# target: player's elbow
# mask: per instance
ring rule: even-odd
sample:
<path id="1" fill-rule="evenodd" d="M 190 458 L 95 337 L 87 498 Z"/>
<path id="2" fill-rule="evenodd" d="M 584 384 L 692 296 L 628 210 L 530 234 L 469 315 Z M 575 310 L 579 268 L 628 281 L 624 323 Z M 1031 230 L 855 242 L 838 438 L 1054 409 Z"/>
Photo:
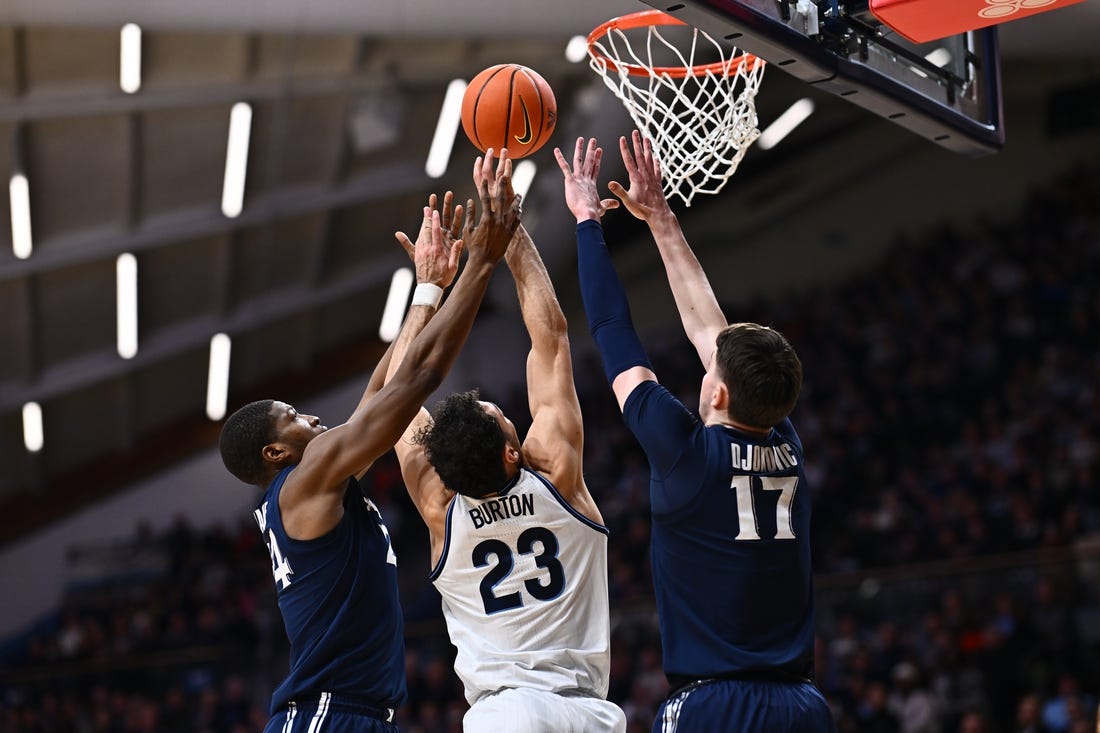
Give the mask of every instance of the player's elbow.
<path id="1" fill-rule="evenodd" d="M 568 360 L 570 356 L 570 344 L 567 331 L 564 329 L 560 331 L 547 332 L 540 340 L 539 347 L 544 354 L 553 354 L 562 356 Z"/>
<path id="2" fill-rule="evenodd" d="M 406 358 L 389 382 L 411 393 L 425 398 L 441 386 L 446 372 L 443 363 L 430 357 L 419 360 L 411 360 Z"/>
<path id="3" fill-rule="evenodd" d="M 543 332 L 556 339 L 565 337 L 568 332 L 568 322 L 560 308 L 555 308 L 546 314 L 542 328 Z"/>

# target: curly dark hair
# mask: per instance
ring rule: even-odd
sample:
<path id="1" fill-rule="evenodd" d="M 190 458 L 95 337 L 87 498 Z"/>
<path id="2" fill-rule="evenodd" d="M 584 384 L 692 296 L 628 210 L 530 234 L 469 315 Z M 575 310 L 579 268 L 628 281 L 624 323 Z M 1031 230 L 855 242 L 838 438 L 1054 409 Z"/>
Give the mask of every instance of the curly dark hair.
<path id="1" fill-rule="evenodd" d="M 420 430 L 414 438 L 415 443 L 423 446 L 427 458 L 447 488 L 470 497 L 479 498 L 502 489 L 508 480 L 502 456 L 506 440 L 500 426 L 492 416 L 486 413 L 479 403 L 479 393 L 477 389 L 450 395 L 436 406 L 432 422 Z"/>
<path id="2" fill-rule="evenodd" d="M 761 428 L 773 427 L 788 416 L 796 404 L 802 386 L 802 365 L 792 346 L 783 334 L 774 329 L 752 323 L 738 323 L 729 326 L 717 336 L 716 362 L 719 375 L 729 388 L 730 394 L 729 414 L 734 420 L 749 426 Z"/>
<path id="3" fill-rule="evenodd" d="M 219 448 L 224 465 L 237 478 L 247 483 L 262 487 L 264 479 L 264 463 L 262 455 L 262 448 L 275 438 L 275 419 L 271 412 L 274 402 L 271 398 L 248 403 L 237 410 L 228 417 L 221 430 Z"/>

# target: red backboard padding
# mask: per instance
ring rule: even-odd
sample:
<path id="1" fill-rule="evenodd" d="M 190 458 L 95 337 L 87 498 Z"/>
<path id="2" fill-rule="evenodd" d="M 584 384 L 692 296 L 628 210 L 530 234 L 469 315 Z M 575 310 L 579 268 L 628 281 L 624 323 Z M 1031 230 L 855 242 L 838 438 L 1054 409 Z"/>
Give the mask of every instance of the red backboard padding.
<path id="1" fill-rule="evenodd" d="M 918 43 L 928 42 L 1016 19 L 1038 14 L 1074 4 L 1084 0 L 870 0 L 869 6 L 871 11 L 878 20 L 909 40 Z"/>

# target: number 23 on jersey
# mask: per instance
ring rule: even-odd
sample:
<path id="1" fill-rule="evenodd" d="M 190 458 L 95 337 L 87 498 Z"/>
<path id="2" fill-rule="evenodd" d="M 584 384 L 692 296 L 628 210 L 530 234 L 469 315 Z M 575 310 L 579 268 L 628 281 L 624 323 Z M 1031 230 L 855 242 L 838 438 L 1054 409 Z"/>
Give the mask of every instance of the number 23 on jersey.
<path id="1" fill-rule="evenodd" d="M 535 566 L 541 571 L 545 571 L 545 576 L 525 580 L 522 587 L 536 600 L 547 601 L 556 598 L 564 589 L 566 580 L 563 566 L 558 558 L 559 546 L 557 538 L 550 530 L 543 527 L 530 527 L 518 536 L 516 549 L 520 555 L 534 555 Z M 523 598 L 519 591 L 502 595 L 495 594 L 495 587 L 512 572 L 515 562 L 513 551 L 506 543 L 497 539 L 488 539 L 479 543 L 472 552 L 471 560 L 475 567 L 491 567 L 479 585 L 486 615 L 523 606 Z"/>

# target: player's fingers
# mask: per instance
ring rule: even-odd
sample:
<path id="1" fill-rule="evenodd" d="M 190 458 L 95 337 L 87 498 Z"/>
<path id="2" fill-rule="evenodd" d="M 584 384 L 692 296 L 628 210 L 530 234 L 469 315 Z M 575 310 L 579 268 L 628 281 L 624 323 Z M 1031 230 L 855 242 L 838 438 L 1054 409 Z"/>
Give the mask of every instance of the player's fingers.
<path id="1" fill-rule="evenodd" d="M 463 229 L 464 235 L 464 239 L 473 232 L 475 226 L 474 222 L 475 212 L 475 205 L 473 199 L 467 199 L 466 215 Z"/>
<path id="2" fill-rule="evenodd" d="M 453 199 L 453 193 L 449 189 L 444 195 L 442 211 L 441 226 L 446 230 L 450 229 L 451 223 Z"/>
<path id="3" fill-rule="evenodd" d="M 450 231 L 452 238 L 457 238 L 461 234 L 463 227 L 465 210 L 463 205 L 459 204 L 454 209 L 454 214 Z"/>
<path id="4" fill-rule="evenodd" d="M 637 168 L 633 154 L 625 136 L 620 136 L 619 141 L 620 153 L 629 177 L 632 178 L 636 176 L 637 172 Z"/>
<path id="5" fill-rule="evenodd" d="M 494 177 L 493 170 L 493 163 L 495 156 L 495 149 L 491 147 L 486 150 L 486 154 L 483 162 L 481 174 L 484 179 L 491 179 Z"/>
<path id="6" fill-rule="evenodd" d="M 506 174 L 497 179 L 497 184 L 496 189 L 492 195 L 493 204 L 495 212 L 502 212 L 505 204 L 505 198 L 511 191 L 510 179 Z M 515 199 L 518 197 L 513 194 Z"/>
<path id="7" fill-rule="evenodd" d="M 655 177 L 660 180 L 662 176 L 660 162 L 654 154 L 651 141 L 648 138 L 643 141 L 643 148 L 646 158 L 646 162 L 650 167 Z"/>
<path id="8" fill-rule="evenodd" d="M 488 181 L 483 179 L 479 182 L 478 191 L 481 207 L 481 217 L 483 221 L 488 219 L 491 209 L 491 200 Z"/>
<path id="9" fill-rule="evenodd" d="M 620 205 L 620 200 L 613 198 L 608 198 L 600 200 L 600 205 L 604 210 L 617 209 Z"/>
<path id="10" fill-rule="evenodd" d="M 636 131 L 636 139 L 634 143 L 639 169 L 642 174 L 652 174 L 655 169 L 653 165 L 655 161 L 652 149 L 647 139 L 642 138 L 641 133 Z"/>
<path id="11" fill-rule="evenodd" d="M 626 189 L 617 181 L 612 181 L 608 183 L 608 187 L 612 194 L 620 199 L 629 206 L 632 200 Z"/>
<path id="12" fill-rule="evenodd" d="M 578 137 L 575 147 L 573 165 L 573 171 L 579 171 L 583 170 L 583 161 L 582 154 L 584 150 L 584 137 Z"/>
<path id="13" fill-rule="evenodd" d="M 405 233 L 399 231 L 394 233 L 395 238 L 409 256 L 411 258 L 415 256 L 415 246 Z"/>
<path id="14" fill-rule="evenodd" d="M 596 138 L 591 138 L 586 146 L 585 155 L 585 172 L 588 177 L 594 177 L 597 163 L 599 147 Z"/>
<path id="15" fill-rule="evenodd" d="M 564 175 L 568 178 L 571 174 L 570 168 L 560 148 L 555 147 L 553 151 L 557 162 Z"/>
<path id="16" fill-rule="evenodd" d="M 515 194 L 512 199 L 510 208 L 509 209 L 509 215 L 506 220 L 507 226 L 514 231 L 518 225 L 521 217 L 522 201 L 522 196 Z"/>
<path id="17" fill-rule="evenodd" d="M 431 228 L 432 238 L 431 242 L 434 250 L 435 248 L 442 249 L 443 247 L 443 239 L 441 223 L 441 217 L 438 211 L 432 211 L 432 217 Z"/>
<path id="18" fill-rule="evenodd" d="M 640 169 L 644 170 L 648 168 L 649 161 L 651 158 L 651 151 L 645 146 L 644 141 L 640 132 L 636 130 L 632 133 L 632 143 L 635 159 Z"/>
<path id="19" fill-rule="evenodd" d="M 463 240 L 459 239 L 455 239 L 452 243 L 449 255 L 449 269 L 456 270 L 458 266 L 463 248 Z"/>

